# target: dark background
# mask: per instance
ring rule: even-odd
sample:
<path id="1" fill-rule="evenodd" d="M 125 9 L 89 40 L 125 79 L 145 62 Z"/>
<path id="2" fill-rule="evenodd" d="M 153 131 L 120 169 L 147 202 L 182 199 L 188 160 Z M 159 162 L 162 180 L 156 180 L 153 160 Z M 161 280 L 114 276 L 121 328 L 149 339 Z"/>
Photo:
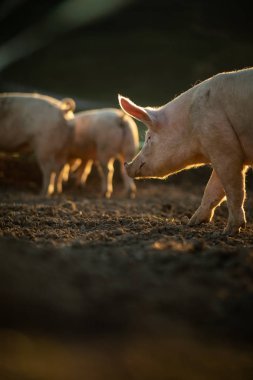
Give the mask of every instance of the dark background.
<path id="1" fill-rule="evenodd" d="M 161 105 L 196 83 L 221 71 L 232 70 L 252 66 L 253 62 L 253 46 L 252 15 L 249 1 L 245 1 L 157 0 L 147 0 L 131 1 L 127 0 L 61 1 L 7 0 L 0 3 L 0 20 L 1 24 L 0 43 L 0 91 L 36 91 L 59 96 L 70 96 L 79 101 L 78 108 L 88 108 L 98 106 L 117 106 L 117 92 L 129 96 L 142 105 Z M 93 3 L 92 15 L 91 19 L 86 19 L 90 3 Z M 68 10 L 63 17 L 61 10 L 63 5 L 68 5 Z"/>

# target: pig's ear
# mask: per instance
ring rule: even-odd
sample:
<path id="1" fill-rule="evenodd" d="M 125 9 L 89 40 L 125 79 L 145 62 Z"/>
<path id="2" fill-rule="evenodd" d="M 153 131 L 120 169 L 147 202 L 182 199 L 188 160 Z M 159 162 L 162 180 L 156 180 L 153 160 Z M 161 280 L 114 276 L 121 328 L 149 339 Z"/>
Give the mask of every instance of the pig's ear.
<path id="1" fill-rule="evenodd" d="M 61 107 L 64 112 L 72 111 L 73 112 L 75 111 L 76 105 L 75 101 L 71 98 L 65 98 L 61 100 Z"/>
<path id="2" fill-rule="evenodd" d="M 120 95 L 118 95 L 118 97 L 119 103 L 123 111 L 134 118 L 135 118 L 147 125 L 151 127 L 154 123 L 154 120 L 151 114 L 151 113 L 152 112 L 145 108 L 139 106 L 134 103 L 129 99 Z"/>

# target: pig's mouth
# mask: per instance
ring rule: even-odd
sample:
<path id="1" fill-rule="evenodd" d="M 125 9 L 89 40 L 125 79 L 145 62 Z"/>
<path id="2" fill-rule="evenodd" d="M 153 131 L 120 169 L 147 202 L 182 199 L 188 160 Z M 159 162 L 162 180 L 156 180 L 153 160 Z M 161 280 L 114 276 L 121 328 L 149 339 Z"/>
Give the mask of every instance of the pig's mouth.
<path id="1" fill-rule="evenodd" d="M 145 162 L 142 162 L 139 167 L 139 168 L 136 172 L 134 176 L 137 177 L 139 177 L 141 174 L 141 170 L 145 164 Z"/>
<path id="2" fill-rule="evenodd" d="M 125 167 L 127 172 L 129 176 L 133 178 L 140 177 L 141 175 L 141 170 L 145 164 L 145 162 L 142 162 L 137 170 L 134 170 L 134 166 L 133 168 L 132 163 L 128 164 L 129 163 L 125 163 Z"/>

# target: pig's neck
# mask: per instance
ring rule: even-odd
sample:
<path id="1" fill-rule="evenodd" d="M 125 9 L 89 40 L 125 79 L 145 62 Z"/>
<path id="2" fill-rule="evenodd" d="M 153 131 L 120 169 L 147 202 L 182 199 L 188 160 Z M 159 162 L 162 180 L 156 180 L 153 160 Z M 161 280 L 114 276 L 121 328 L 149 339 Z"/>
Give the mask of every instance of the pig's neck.
<path id="1" fill-rule="evenodd" d="M 207 164 L 208 162 L 207 158 L 202 154 L 200 145 L 198 139 L 195 134 L 189 117 L 189 112 L 191 104 L 193 89 L 190 90 L 176 98 L 160 109 L 161 115 L 159 120 L 163 120 L 166 125 L 167 131 L 167 136 L 169 156 L 169 161 L 170 174 L 196 166 Z"/>

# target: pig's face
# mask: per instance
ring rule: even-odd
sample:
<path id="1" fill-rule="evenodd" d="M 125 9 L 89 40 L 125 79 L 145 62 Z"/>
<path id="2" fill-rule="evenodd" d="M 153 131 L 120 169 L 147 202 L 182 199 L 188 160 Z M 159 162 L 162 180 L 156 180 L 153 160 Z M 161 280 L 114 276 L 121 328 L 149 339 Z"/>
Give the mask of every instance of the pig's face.
<path id="1" fill-rule="evenodd" d="M 168 174 L 167 165 L 166 166 L 167 157 L 163 157 L 163 153 L 165 149 L 164 142 L 160 133 L 148 129 L 146 133 L 145 140 L 144 144 L 141 150 L 133 160 L 129 163 L 125 163 L 126 170 L 129 176 L 133 178 L 163 177 Z"/>
<path id="2" fill-rule="evenodd" d="M 168 136 L 166 136 L 166 129 L 163 124 L 163 120 L 159 119 L 157 110 L 139 107 L 128 99 L 123 97 L 119 96 L 119 101 L 122 109 L 131 116 L 143 122 L 148 128 L 146 133 L 144 145 L 141 150 L 131 162 L 125 164 L 126 170 L 129 176 L 134 178 L 163 177 L 168 174 L 168 163 L 169 159 L 168 144 Z"/>

